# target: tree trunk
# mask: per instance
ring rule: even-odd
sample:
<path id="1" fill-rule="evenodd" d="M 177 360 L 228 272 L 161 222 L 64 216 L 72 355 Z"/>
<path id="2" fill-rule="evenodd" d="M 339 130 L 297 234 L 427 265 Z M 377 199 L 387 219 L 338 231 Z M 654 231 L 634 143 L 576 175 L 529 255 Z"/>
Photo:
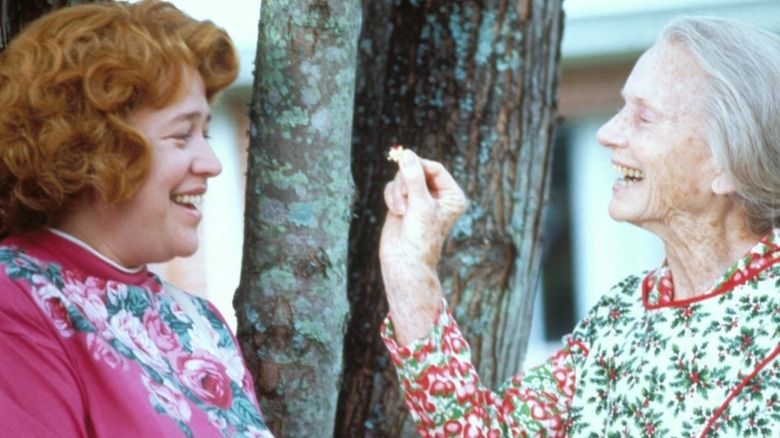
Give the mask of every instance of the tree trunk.
<path id="1" fill-rule="evenodd" d="M 534 297 L 539 275 L 541 214 L 547 191 L 558 92 L 560 47 L 563 22 L 562 1 L 502 0 L 469 1 L 381 0 L 366 3 L 359 50 L 353 144 L 353 174 L 359 192 L 350 234 L 349 296 L 352 316 L 345 341 L 345 369 L 335 436 L 344 437 L 415 435 L 403 424 L 407 413 L 398 395 L 396 375 L 377 333 L 387 311 L 376 248 L 385 211 L 381 190 L 397 168 L 384 159 L 389 146 L 398 142 L 429 158 L 442 161 L 464 189 L 471 203 L 445 245 L 440 272 L 450 306 L 473 348 L 473 359 L 485 384 L 494 388 L 519 370 L 527 343 Z"/>
<path id="2" fill-rule="evenodd" d="M 271 431 L 278 437 L 303 437 L 333 429 L 342 363 L 341 356 L 345 321 L 348 309 L 346 294 L 347 240 L 353 190 L 349 164 L 357 38 L 359 33 L 360 7 L 358 0 L 263 0 L 261 12 L 253 93 L 250 111 L 251 124 L 246 197 L 244 250 L 240 284 L 234 302 L 238 319 L 238 337 L 255 381 L 260 403 Z"/>

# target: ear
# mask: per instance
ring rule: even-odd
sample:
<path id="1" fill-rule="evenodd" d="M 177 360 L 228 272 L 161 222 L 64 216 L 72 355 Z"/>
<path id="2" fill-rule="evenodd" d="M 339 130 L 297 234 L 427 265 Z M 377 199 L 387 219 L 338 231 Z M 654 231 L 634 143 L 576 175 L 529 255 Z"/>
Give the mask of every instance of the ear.
<path id="1" fill-rule="evenodd" d="M 723 173 L 719 173 L 712 181 L 711 186 L 712 191 L 717 195 L 721 195 L 723 196 L 733 194 L 736 190 L 735 184 L 730 176 Z"/>

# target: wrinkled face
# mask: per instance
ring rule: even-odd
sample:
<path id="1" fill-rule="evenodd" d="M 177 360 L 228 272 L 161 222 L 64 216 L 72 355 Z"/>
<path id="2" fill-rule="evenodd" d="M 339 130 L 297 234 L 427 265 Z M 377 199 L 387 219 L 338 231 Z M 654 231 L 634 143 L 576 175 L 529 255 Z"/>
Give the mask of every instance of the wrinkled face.
<path id="1" fill-rule="evenodd" d="M 640 58 L 631 73 L 623 89 L 624 107 L 597 132 L 597 139 L 601 144 L 611 149 L 611 161 L 619 176 L 613 187 L 613 194 L 609 207 L 610 216 L 616 220 L 629 222 L 655 232 L 671 226 L 676 219 L 704 214 L 713 203 L 715 195 L 712 190 L 713 179 L 719 172 L 704 136 L 706 118 L 703 105 L 706 77 L 685 49 L 670 44 L 661 44 L 653 47 Z"/>
<path id="2" fill-rule="evenodd" d="M 104 208 L 104 213 L 113 218 L 114 228 L 120 230 L 123 235 L 115 237 L 112 251 L 127 266 L 166 261 L 178 256 L 188 256 L 195 252 L 199 243 L 197 227 L 202 217 L 200 206 L 207 187 L 207 180 L 221 172 L 221 164 L 207 141 L 207 135 L 210 111 L 202 78 L 198 73 L 192 72 L 192 82 L 185 94 L 169 106 L 159 109 L 144 107 L 131 114 L 128 121 L 145 136 L 154 151 L 150 172 L 142 187 L 130 201 Z"/>

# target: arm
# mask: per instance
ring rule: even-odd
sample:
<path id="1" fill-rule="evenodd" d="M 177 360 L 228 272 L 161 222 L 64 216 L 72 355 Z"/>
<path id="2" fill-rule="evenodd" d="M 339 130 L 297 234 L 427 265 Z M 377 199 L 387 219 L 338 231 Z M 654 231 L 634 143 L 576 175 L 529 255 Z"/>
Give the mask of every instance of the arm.
<path id="1" fill-rule="evenodd" d="M 20 434 L 39 437 L 86 436 L 85 424 L 86 416 L 77 377 L 52 325 L 42 314 L 40 309 L 26 293 L 4 275 L 0 275 L 0 352 L 0 410 L 3 414 L 3 419 L 0 423 L 0 436 L 16 436 Z"/>
<path id="2" fill-rule="evenodd" d="M 380 258 L 390 314 L 383 332 L 383 337 L 393 359 L 410 412 L 423 436 L 519 436 L 532 435 L 563 436 L 574 390 L 574 368 L 571 349 L 564 348 L 543 365 L 511 379 L 495 393 L 483 386 L 471 361 L 470 349 L 447 309 L 436 270 L 443 242 L 467 204 L 465 197 L 451 176 L 440 164 L 417 157 L 413 152 L 405 150 L 401 158 L 401 166 L 394 180 L 387 185 L 384 195 L 388 210 L 380 242 Z"/>
<path id="3" fill-rule="evenodd" d="M 452 177 L 441 164 L 432 161 L 421 159 L 410 150 L 404 150 L 400 162 L 400 168 L 393 181 L 387 184 L 384 195 L 388 210 L 380 240 L 380 259 L 384 284 L 396 337 L 402 345 L 427 335 L 440 312 L 443 294 L 436 270 L 443 242 L 466 207 L 466 198 Z"/>
<path id="4" fill-rule="evenodd" d="M 484 386 L 471 362 L 470 349 L 449 312 L 443 311 L 428 337 L 416 340 L 407 346 L 398 345 L 393 339 L 394 332 L 392 322 L 387 320 L 382 334 L 395 365 L 406 404 L 421 436 L 475 436 L 492 437 L 541 436 L 564 437 L 570 421 L 569 412 L 575 389 L 575 356 L 584 353 L 581 344 L 569 340 L 568 345 L 539 366 L 509 379 L 495 393 Z"/>

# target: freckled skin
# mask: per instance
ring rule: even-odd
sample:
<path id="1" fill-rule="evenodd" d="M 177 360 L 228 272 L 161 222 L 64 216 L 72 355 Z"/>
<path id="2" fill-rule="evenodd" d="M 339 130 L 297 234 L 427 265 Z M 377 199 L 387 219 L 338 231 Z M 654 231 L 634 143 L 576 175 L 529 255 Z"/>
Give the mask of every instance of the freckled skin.
<path id="1" fill-rule="evenodd" d="M 665 242 L 667 260 L 674 274 L 677 299 L 705 293 L 717 278 L 759 239 L 746 229 L 742 210 L 732 197 L 733 184 L 715 162 L 704 134 L 707 117 L 704 107 L 707 78 L 692 56 L 682 47 L 662 43 L 648 50 L 637 62 L 622 91 L 626 105 L 597 132 L 597 139 L 602 145 L 611 149 L 611 158 L 614 164 L 641 170 L 644 176 L 642 180 L 630 185 L 615 183 L 608 213 L 615 220 L 629 222 L 653 232 Z M 714 190 L 716 180 L 725 189 Z"/>
<path id="2" fill-rule="evenodd" d="M 602 144 L 612 149 L 613 160 L 644 171 L 645 181 L 627 188 L 616 186 L 609 209 L 610 215 L 617 220 L 626 221 L 650 229 L 672 226 L 678 215 L 698 214 L 709 208 L 715 196 L 710 189 L 712 179 L 718 171 L 701 131 L 705 118 L 702 101 L 706 78 L 690 56 L 681 49 L 670 46 L 658 46 L 651 49 L 640 58 L 622 90 L 626 103 L 619 113 L 600 129 L 597 137 Z"/>

